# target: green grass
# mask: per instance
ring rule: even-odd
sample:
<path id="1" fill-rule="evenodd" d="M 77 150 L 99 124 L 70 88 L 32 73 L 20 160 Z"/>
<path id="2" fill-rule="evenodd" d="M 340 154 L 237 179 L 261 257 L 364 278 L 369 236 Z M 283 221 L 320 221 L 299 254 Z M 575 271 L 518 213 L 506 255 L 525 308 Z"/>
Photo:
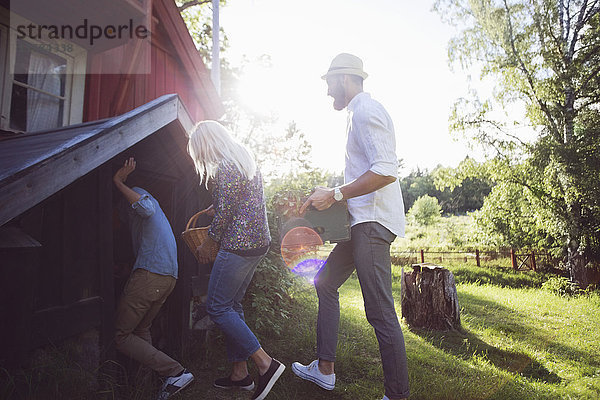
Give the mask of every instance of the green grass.
<path id="1" fill-rule="evenodd" d="M 460 366 L 451 376 L 445 376 L 438 388 L 427 387 L 431 398 L 494 398 L 501 399 L 598 398 L 600 391 L 600 360 L 598 324 L 600 313 L 600 302 L 598 297 L 563 298 L 537 289 L 521 289 L 466 283 L 457 286 L 462 311 L 461 315 L 463 332 L 450 334 L 414 332 L 429 344 L 442 351 L 439 355 Z M 415 398 L 419 398 L 417 389 L 413 384 Z M 451 395 L 454 391 L 462 392 L 463 396 Z"/>
<path id="2" fill-rule="evenodd" d="M 412 399 L 443 400 L 495 399 L 500 400 L 529 399 L 600 399 L 600 294 L 594 293 L 575 296 L 558 296 L 559 281 L 541 288 L 551 275 L 532 271 L 514 272 L 508 259 L 484 260 L 481 267 L 476 267 L 472 260 L 465 262 L 444 259 L 441 263 L 452 271 L 455 277 L 461 313 L 461 331 L 439 332 L 410 329 L 401 321 L 406 343 Z M 288 368 L 269 396 L 270 400 L 340 399 L 347 400 L 380 400 L 383 394 L 382 372 L 377 343 L 372 329 L 366 320 L 359 283 L 354 274 L 340 289 L 341 317 L 336 367 L 337 384 L 331 393 L 296 377 L 289 368 L 293 361 L 310 362 L 315 356 L 317 299 L 314 288 L 306 283 L 295 287 L 288 313 L 272 312 L 282 330 L 279 334 L 269 329 L 254 330 L 262 345 L 269 354 L 283 362 Z M 15 381 L 21 381 L 22 399 L 96 399 L 103 388 L 107 399 L 120 392 L 129 400 L 154 398 L 158 387 L 156 381 L 136 384 L 111 386 L 110 378 L 90 377 L 90 373 L 65 358 L 62 352 L 55 351 L 50 354 L 55 360 L 46 368 L 50 361 L 43 358 L 33 370 L 16 376 L 0 369 L 0 398 L 8 398 L 15 393 Z M 213 380 L 229 373 L 223 337 L 215 330 L 206 341 L 195 344 L 194 350 L 184 356 L 182 363 L 195 374 L 196 381 L 173 399 L 185 400 L 250 399 L 252 393 L 219 390 L 212 387 Z M 421 248 L 432 251 L 453 250 L 459 245 L 470 247 L 471 217 L 449 217 L 430 227 L 409 226 L 407 238 L 395 240 L 393 251 Z M 400 266 L 393 266 L 393 287 L 397 309 L 400 314 Z M 255 326 L 256 316 L 249 313 L 249 326 Z M 250 372 L 256 375 L 255 367 L 250 364 Z"/>
<path id="3" fill-rule="evenodd" d="M 560 296 L 539 288 L 545 276 L 530 272 L 517 272 L 503 268 L 480 268 L 459 264 L 449 266 L 455 275 L 461 312 L 462 331 L 438 332 L 411 329 L 402 324 L 407 349 L 411 399 L 445 400 L 494 399 L 502 400 L 525 399 L 600 399 L 600 294 L 586 294 L 574 297 Z M 315 327 L 317 300 L 314 290 L 310 285 L 299 286 L 294 292 L 289 318 L 280 320 L 283 330 L 279 335 L 267 330 L 256 331 L 261 343 L 268 353 L 283 362 L 288 368 L 269 396 L 271 400 L 313 399 L 378 400 L 383 396 L 382 373 L 377 343 L 372 329 L 366 320 L 358 279 L 353 275 L 340 289 L 341 310 L 336 387 L 331 393 L 296 377 L 288 367 L 294 361 L 309 362 L 314 358 L 316 338 Z M 201 343 L 181 361 L 195 374 L 196 381 L 173 399 L 251 399 L 250 392 L 222 391 L 212 387 L 213 380 L 229 373 L 222 336 L 216 330 L 206 342 Z M 64 362 L 64 374 L 71 376 L 71 381 L 50 376 L 49 391 L 43 393 L 41 385 L 31 385 L 29 399 L 91 399 L 100 397 L 76 393 L 72 381 L 76 366 Z M 132 385 L 128 389 L 120 388 L 119 392 L 129 394 L 127 399 L 146 399 L 155 397 L 157 383 Z M 399 312 L 401 267 L 393 266 L 394 292 Z M 109 390 L 104 398 L 112 398 Z M 58 392 L 68 397 L 57 397 Z M 257 373 L 251 364 L 251 373 Z"/>
<path id="4" fill-rule="evenodd" d="M 600 298 L 597 294 L 574 297 L 561 297 L 539 288 L 541 277 L 533 273 L 516 273 L 510 270 L 490 272 L 485 284 L 473 279 L 476 273 L 474 267 L 458 266 L 450 267 L 455 271 L 461 312 L 462 330 L 458 332 L 435 332 L 412 330 L 402 324 L 407 348 L 412 399 L 596 399 L 600 397 Z M 342 313 L 336 369 L 337 383 L 334 391 L 327 392 L 297 378 L 288 368 L 268 399 L 380 399 L 383 394 L 382 374 L 376 338 L 366 320 L 358 281 L 353 275 L 340 290 Z M 284 332 L 279 336 L 259 331 L 258 336 L 265 350 L 289 366 L 294 361 L 308 362 L 313 360 L 316 340 L 314 331 L 317 299 L 312 288 L 307 287 L 294 293 L 294 302 L 291 319 L 286 322 Z M 250 399 L 249 393 L 218 391 L 210 387 L 211 380 L 228 373 L 222 338 L 212 339 L 211 350 L 202 357 L 188 360 L 189 366 L 197 377 L 197 382 L 178 397 L 182 399 Z M 400 267 L 394 267 L 394 294 L 400 311 Z"/>
<path id="5" fill-rule="evenodd" d="M 410 219 L 407 220 L 406 235 L 404 238 L 397 238 L 393 244 L 392 251 L 403 251 L 410 250 L 417 251 L 421 249 L 427 250 L 448 251 L 459 249 L 472 249 L 479 248 L 483 250 L 480 244 L 476 243 L 476 238 L 474 234 L 475 229 L 475 224 L 471 216 L 449 216 L 441 218 L 433 224 L 428 226 L 421 225 Z"/>

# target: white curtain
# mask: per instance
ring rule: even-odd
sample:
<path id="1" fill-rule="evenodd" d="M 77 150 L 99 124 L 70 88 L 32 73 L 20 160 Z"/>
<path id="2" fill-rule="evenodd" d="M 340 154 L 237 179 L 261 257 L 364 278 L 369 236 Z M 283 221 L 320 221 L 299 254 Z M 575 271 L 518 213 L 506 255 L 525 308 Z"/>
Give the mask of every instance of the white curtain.
<path id="1" fill-rule="evenodd" d="M 62 125 L 62 114 L 61 103 L 63 100 L 29 89 L 27 89 L 27 113 L 26 130 L 28 132 L 59 127 Z M 57 61 L 38 53 L 31 52 L 29 61 L 28 80 L 27 84 L 46 92 L 61 96 L 61 73 L 64 66 Z"/>

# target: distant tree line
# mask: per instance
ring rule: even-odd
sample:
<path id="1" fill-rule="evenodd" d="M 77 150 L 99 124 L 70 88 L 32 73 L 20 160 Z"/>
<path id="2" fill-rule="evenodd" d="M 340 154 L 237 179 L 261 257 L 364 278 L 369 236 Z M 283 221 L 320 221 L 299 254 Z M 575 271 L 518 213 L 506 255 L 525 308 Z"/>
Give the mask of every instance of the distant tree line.
<path id="1" fill-rule="evenodd" d="M 452 187 L 446 186 L 445 188 L 441 179 L 446 176 L 452 173 L 453 169 L 439 166 L 430 171 L 417 168 L 404 177 L 399 180 L 402 191 L 405 209 L 406 211 L 410 210 L 416 200 L 423 196 L 429 196 L 437 199 L 444 215 L 462 215 L 480 209 L 483 205 L 485 197 L 490 193 L 492 186 L 490 179 L 475 177 L 467 177 Z"/>

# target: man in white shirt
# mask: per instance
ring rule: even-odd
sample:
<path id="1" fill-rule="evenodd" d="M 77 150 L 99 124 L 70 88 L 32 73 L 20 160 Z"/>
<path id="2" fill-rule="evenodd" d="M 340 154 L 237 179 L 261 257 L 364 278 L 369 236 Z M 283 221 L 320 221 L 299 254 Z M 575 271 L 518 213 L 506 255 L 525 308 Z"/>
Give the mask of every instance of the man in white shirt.
<path id="1" fill-rule="evenodd" d="M 334 188 L 317 188 L 301 208 L 302 213 L 309 205 L 323 211 L 338 201 L 346 201 L 351 218 L 351 241 L 338 243 L 315 278 L 315 286 L 319 299 L 317 326 L 317 360 L 306 366 L 296 362 L 291 369 L 300 377 L 313 382 L 325 389 L 332 390 L 335 385 L 334 365 L 340 315 L 338 289 L 356 269 L 363 295 L 367 319 L 374 329 L 379 343 L 384 375 L 385 400 L 397 400 L 409 397 L 407 364 L 404 339 L 395 309 L 392 289 L 390 247 L 396 236 L 404 236 L 405 222 L 403 201 L 397 175 L 398 163 L 395 151 L 396 146 L 394 128 L 390 117 L 382 105 L 363 92 L 363 80 L 368 76 L 363 70 L 362 60 L 354 55 L 343 53 L 334 58 L 328 71 L 322 78 L 327 81 L 328 95 L 334 98 L 333 108 L 337 110 L 347 108 L 348 116 L 344 185 Z"/>

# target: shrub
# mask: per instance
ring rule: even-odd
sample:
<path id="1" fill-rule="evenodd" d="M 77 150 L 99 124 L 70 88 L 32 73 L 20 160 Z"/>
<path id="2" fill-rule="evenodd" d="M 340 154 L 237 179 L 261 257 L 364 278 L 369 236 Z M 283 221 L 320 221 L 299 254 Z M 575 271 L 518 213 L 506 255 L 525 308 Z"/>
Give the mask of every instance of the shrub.
<path id="1" fill-rule="evenodd" d="M 568 278 L 560 276 L 555 276 L 550 278 L 542 284 L 542 289 L 550 292 L 560 296 L 570 296 L 579 294 L 580 290 L 576 283 L 572 282 Z"/>
<path id="2" fill-rule="evenodd" d="M 258 330 L 280 335 L 289 316 L 292 298 L 289 294 L 292 287 L 295 283 L 294 277 L 285 265 L 279 254 L 271 251 L 258 266 L 247 293 L 245 300 L 245 309 L 248 311 L 250 323 Z"/>
<path id="3" fill-rule="evenodd" d="M 441 215 L 441 208 L 438 202 L 437 198 L 425 195 L 418 198 L 408 212 L 408 216 L 413 219 L 418 223 L 426 226 L 431 225 L 439 219 Z"/>

